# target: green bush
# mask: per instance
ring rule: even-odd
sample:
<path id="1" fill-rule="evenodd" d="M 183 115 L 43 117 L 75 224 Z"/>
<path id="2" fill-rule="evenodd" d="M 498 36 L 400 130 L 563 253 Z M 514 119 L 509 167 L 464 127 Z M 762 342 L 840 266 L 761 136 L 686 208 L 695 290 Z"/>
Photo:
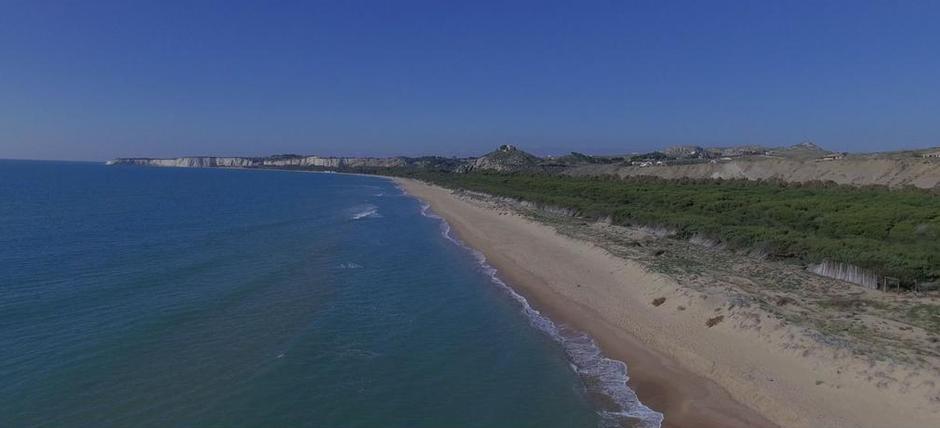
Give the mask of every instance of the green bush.
<path id="1" fill-rule="evenodd" d="M 582 216 L 593 218 L 610 217 L 618 224 L 652 225 L 674 228 L 682 239 L 698 234 L 718 239 L 733 248 L 761 247 L 779 258 L 797 258 L 805 262 L 831 261 L 849 263 L 885 275 L 901 277 L 905 282 L 935 280 L 940 268 L 940 197 L 930 191 L 908 188 L 893 190 L 875 186 L 861 188 L 827 183 L 794 183 L 736 180 L 667 180 L 648 177 L 621 178 L 613 177 L 573 177 L 553 175 L 478 173 L 465 174 L 412 170 L 395 170 L 394 174 L 417 178 L 447 187 L 471 190 L 543 204 L 575 209 Z"/>

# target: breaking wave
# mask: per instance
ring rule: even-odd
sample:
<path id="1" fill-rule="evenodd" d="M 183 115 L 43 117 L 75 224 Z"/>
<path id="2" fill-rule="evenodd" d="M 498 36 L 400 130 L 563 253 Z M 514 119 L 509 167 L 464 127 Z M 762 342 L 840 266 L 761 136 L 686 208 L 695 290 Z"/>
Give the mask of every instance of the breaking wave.
<path id="1" fill-rule="evenodd" d="M 344 263 L 339 265 L 338 268 L 341 269 L 359 269 L 363 268 L 363 266 L 355 263 L 349 262 L 351 263 Z"/>
<path id="2" fill-rule="evenodd" d="M 366 205 L 356 209 L 356 212 L 353 213 L 350 218 L 352 220 L 358 220 L 366 218 L 377 218 L 381 217 L 376 206 L 372 205 Z"/>
<path id="3" fill-rule="evenodd" d="M 663 420 L 663 414 L 653 410 L 641 403 L 636 394 L 627 384 L 629 378 L 626 364 L 620 361 L 605 357 L 594 340 L 588 335 L 564 325 L 556 324 L 545 315 L 531 306 L 527 300 L 510 287 L 497 276 L 497 270 L 488 264 L 485 257 L 481 252 L 466 245 L 452 234 L 450 225 L 441 217 L 430 211 L 430 205 L 422 202 L 421 214 L 426 217 L 439 220 L 442 235 L 449 241 L 471 252 L 477 260 L 480 266 L 494 284 L 509 294 L 522 307 L 522 311 L 532 325 L 552 338 L 562 346 L 574 370 L 582 379 L 589 394 L 600 396 L 607 406 L 597 411 L 601 418 L 600 427 L 660 428 Z"/>

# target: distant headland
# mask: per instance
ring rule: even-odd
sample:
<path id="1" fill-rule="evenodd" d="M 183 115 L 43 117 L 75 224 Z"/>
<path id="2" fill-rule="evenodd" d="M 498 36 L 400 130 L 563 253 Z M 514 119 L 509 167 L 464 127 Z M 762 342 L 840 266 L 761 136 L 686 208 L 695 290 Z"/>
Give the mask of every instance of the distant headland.
<path id="1" fill-rule="evenodd" d="M 810 141 L 791 146 L 771 148 L 754 145 L 722 147 L 675 146 L 648 153 L 594 156 L 573 152 L 567 155 L 539 157 L 511 145 L 503 145 L 491 152 L 478 157 L 454 157 L 432 156 L 410 157 L 337 157 L 310 155 L 284 154 L 260 157 L 191 156 L 172 158 L 118 158 L 108 161 L 107 165 L 125 165 L 202 168 L 260 168 L 322 170 L 375 173 L 391 170 L 411 169 L 458 173 L 480 171 L 540 173 L 579 176 L 649 176 L 662 178 L 776 180 L 788 182 L 830 182 L 860 186 L 879 185 L 892 187 L 911 186 L 922 188 L 933 188 L 940 185 L 940 147 L 918 150 L 871 153 L 849 153 L 828 151 Z"/>

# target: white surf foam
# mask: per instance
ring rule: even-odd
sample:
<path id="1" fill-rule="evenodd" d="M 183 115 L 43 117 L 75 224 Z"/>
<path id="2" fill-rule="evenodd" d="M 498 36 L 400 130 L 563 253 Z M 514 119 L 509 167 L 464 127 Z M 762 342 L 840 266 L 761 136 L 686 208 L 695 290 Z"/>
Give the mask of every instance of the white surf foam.
<path id="1" fill-rule="evenodd" d="M 363 268 L 363 266 L 355 263 L 344 263 L 339 265 L 338 268 L 341 269 L 359 269 Z"/>
<path id="2" fill-rule="evenodd" d="M 506 292 L 521 305 L 523 312 L 532 325 L 561 344 L 571 362 L 572 368 L 583 379 L 588 392 L 601 394 L 616 405 L 617 409 L 599 411 L 601 427 L 615 427 L 660 428 L 664 415 L 653 410 L 641 403 L 633 390 L 628 387 L 627 383 L 629 379 L 626 363 L 605 357 L 596 343 L 589 335 L 555 323 L 530 305 L 528 301 L 499 278 L 496 269 L 489 265 L 481 252 L 466 245 L 452 234 L 450 225 L 441 217 L 430 211 L 430 206 L 422 201 L 421 214 L 426 217 L 439 220 L 442 235 L 454 244 L 466 249 L 474 255 L 483 271 L 488 275 L 492 282 Z"/>
<path id="3" fill-rule="evenodd" d="M 352 220 L 358 220 L 366 218 L 377 218 L 381 217 L 376 206 L 372 205 L 366 205 L 361 207 L 355 208 L 356 212 L 353 213 L 350 218 Z"/>

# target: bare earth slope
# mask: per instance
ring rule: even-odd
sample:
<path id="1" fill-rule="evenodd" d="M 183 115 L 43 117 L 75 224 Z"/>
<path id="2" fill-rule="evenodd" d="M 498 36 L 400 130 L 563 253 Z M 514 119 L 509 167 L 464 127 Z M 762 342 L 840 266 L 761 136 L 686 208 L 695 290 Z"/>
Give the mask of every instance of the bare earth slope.
<path id="1" fill-rule="evenodd" d="M 632 230 L 596 224 L 536 222 L 523 212 L 495 201 L 456 195 L 447 190 L 410 180 L 399 180 L 408 192 L 422 199 L 449 222 L 465 242 L 483 252 L 504 279 L 556 319 L 592 334 L 607 354 L 629 363 L 632 386 L 646 404 L 664 413 L 666 427 L 911 427 L 940 426 L 940 373 L 933 325 L 894 321 L 888 308 L 913 304 L 901 296 L 879 303 L 881 297 L 848 285 L 826 280 L 814 283 L 805 273 L 763 266 L 758 260 L 736 258 L 707 249 L 662 244 L 654 231 Z M 697 266 L 700 270 L 683 268 L 670 275 L 663 259 Z M 845 298 L 849 304 L 821 304 Z M 869 338 L 853 337 L 856 332 Z"/>
<path id="2" fill-rule="evenodd" d="M 827 161 L 793 159 L 769 157 L 757 157 L 698 164 L 641 167 L 610 164 L 606 165 L 584 165 L 571 168 L 564 173 L 572 175 L 616 174 L 622 176 L 654 176 L 670 179 L 682 178 L 763 179 L 778 179 L 790 182 L 833 181 L 840 184 L 863 185 L 879 184 L 894 187 L 908 185 L 924 188 L 932 188 L 940 185 L 940 159 L 906 158 L 897 158 L 877 156 L 850 156 L 844 159 Z"/>

